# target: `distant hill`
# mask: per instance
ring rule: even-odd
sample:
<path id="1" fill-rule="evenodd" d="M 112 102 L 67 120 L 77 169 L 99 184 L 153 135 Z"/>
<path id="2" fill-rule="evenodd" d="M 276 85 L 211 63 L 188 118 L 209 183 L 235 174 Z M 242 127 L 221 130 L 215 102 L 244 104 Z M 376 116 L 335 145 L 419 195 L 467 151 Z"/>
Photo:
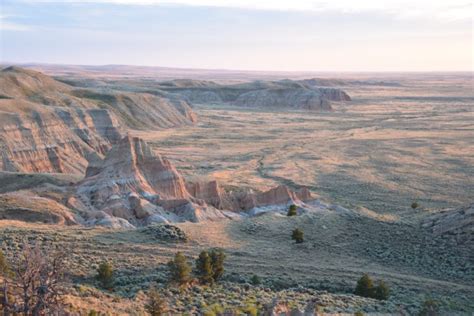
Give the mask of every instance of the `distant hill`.
<path id="1" fill-rule="evenodd" d="M 102 156 L 110 149 L 111 145 L 121 139 L 127 128 L 144 129 L 157 129 L 181 126 L 196 122 L 196 116 L 187 102 L 173 95 L 169 98 L 143 93 L 124 92 L 119 90 L 79 89 L 36 71 L 11 66 L 0 70 L 0 145 L 2 149 L 0 163 L 0 170 L 28 172 L 53 172 L 79 174 L 84 174 L 89 158 L 97 155 Z"/>

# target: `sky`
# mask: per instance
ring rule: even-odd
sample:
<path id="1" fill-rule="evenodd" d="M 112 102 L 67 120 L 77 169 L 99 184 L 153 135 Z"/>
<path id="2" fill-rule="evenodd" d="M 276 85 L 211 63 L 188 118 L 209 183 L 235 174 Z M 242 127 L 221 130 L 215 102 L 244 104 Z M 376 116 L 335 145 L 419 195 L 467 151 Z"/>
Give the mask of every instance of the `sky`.
<path id="1" fill-rule="evenodd" d="M 0 0 L 0 63 L 42 63 L 96 65 L 119 64 L 214 69 L 299 71 L 473 71 L 473 23 L 474 9 L 472 0 L 230 0 L 5 0 Z"/>

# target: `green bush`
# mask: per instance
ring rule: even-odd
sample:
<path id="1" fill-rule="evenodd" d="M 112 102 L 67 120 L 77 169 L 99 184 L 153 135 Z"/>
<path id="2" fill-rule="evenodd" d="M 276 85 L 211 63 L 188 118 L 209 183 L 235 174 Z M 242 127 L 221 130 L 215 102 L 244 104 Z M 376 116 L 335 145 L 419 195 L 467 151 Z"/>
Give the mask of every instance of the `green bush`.
<path id="1" fill-rule="evenodd" d="M 414 202 L 411 204 L 411 208 L 414 209 L 418 208 L 419 206 L 420 205 L 416 202 Z"/>
<path id="2" fill-rule="evenodd" d="M 375 298 L 379 300 L 387 300 L 390 294 L 390 290 L 389 288 L 385 283 L 383 280 L 379 281 L 377 286 L 374 289 L 374 294 L 373 298 Z"/>
<path id="3" fill-rule="evenodd" d="M 363 312 L 359 311 L 355 312 L 354 316 L 364 316 Z"/>
<path id="4" fill-rule="evenodd" d="M 170 281 L 183 285 L 189 282 L 191 278 L 191 271 L 192 269 L 183 253 L 178 251 L 175 255 L 174 259 L 168 262 L 168 266 L 170 271 Z"/>
<path id="5" fill-rule="evenodd" d="M 374 289 L 373 282 L 371 278 L 370 278 L 368 274 L 364 274 L 358 281 L 354 292 L 355 295 L 366 297 L 370 297 L 373 295 Z"/>
<path id="6" fill-rule="evenodd" d="M 114 274 L 113 267 L 109 262 L 102 262 L 99 266 L 97 270 L 97 275 L 96 277 L 99 282 L 103 288 L 110 290 L 113 286 L 114 277 L 113 274 Z"/>
<path id="7" fill-rule="evenodd" d="M 154 288 L 151 288 L 147 293 L 147 302 L 145 305 L 145 310 L 152 316 L 159 316 L 164 315 L 167 311 L 168 310 L 166 301 L 162 298 L 158 291 Z"/>
<path id="8" fill-rule="evenodd" d="M 303 231 L 299 229 L 294 229 L 292 233 L 292 239 L 295 240 L 296 243 L 302 243 L 304 240 L 304 235 Z"/>
<path id="9" fill-rule="evenodd" d="M 387 300 L 390 294 L 390 290 L 388 286 L 383 280 L 378 281 L 377 286 L 375 286 L 372 280 L 368 274 L 364 274 L 358 281 L 354 293 L 356 295 L 365 297 L 374 298 L 380 300 Z"/>
<path id="10" fill-rule="evenodd" d="M 212 284 L 214 281 L 214 277 L 212 261 L 211 257 L 207 251 L 202 251 L 199 256 L 196 260 L 195 265 L 196 267 L 195 272 L 197 276 L 201 283 L 206 284 Z"/>
<path id="11" fill-rule="evenodd" d="M 8 263 L 2 251 L 0 249 L 0 276 L 9 276 L 11 273 L 11 271 Z"/>
<path id="12" fill-rule="evenodd" d="M 224 263 L 226 256 L 224 252 L 220 249 L 215 249 L 211 251 L 210 251 L 209 255 L 211 259 L 213 278 L 214 281 L 218 281 L 222 276 L 224 272 Z"/>
<path id="13" fill-rule="evenodd" d="M 251 281 L 250 279 L 251 284 L 255 285 L 259 285 L 261 284 L 261 280 L 259 276 L 258 275 L 254 275 L 251 277 Z"/>
<path id="14" fill-rule="evenodd" d="M 420 316 L 436 316 L 440 315 L 439 307 L 439 303 L 437 301 L 430 299 L 424 302 L 419 313 L 417 314 Z"/>
<path id="15" fill-rule="evenodd" d="M 296 216 L 297 214 L 297 209 L 296 205 L 292 204 L 291 206 L 290 204 L 287 214 L 287 216 Z"/>

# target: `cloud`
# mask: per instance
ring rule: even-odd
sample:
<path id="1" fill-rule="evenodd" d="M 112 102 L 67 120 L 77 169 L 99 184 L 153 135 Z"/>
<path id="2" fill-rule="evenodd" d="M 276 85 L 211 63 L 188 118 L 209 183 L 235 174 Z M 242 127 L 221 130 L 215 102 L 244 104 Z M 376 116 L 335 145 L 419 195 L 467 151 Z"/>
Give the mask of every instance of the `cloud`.
<path id="1" fill-rule="evenodd" d="M 316 12 L 333 11 L 345 13 L 362 13 L 366 12 L 391 14 L 403 18 L 412 18 L 429 17 L 444 20 L 457 20 L 472 19 L 472 9 L 473 3 L 469 0 L 356 0 L 248 0 L 61 0 L 23 0 L 24 2 L 35 3 L 95 3 L 125 5 L 172 5 L 201 6 L 258 10 L 296 11 L 311 12 Z"/>

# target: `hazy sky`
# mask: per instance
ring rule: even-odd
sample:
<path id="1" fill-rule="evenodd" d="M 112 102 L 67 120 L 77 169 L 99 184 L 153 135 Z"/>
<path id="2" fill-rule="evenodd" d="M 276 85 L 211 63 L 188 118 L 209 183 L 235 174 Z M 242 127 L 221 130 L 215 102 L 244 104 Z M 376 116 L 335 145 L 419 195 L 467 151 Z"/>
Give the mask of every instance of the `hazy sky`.
<path id="1" fill-rule="evenodd" d="M 0 0 L 1 62 L 39 62 L 73 64 L 121 64 L 181 67 L 268 70 L 378 71 L 473 70 L 473 6 L 471 0 L 223 0 L 84 0 Z"/>

